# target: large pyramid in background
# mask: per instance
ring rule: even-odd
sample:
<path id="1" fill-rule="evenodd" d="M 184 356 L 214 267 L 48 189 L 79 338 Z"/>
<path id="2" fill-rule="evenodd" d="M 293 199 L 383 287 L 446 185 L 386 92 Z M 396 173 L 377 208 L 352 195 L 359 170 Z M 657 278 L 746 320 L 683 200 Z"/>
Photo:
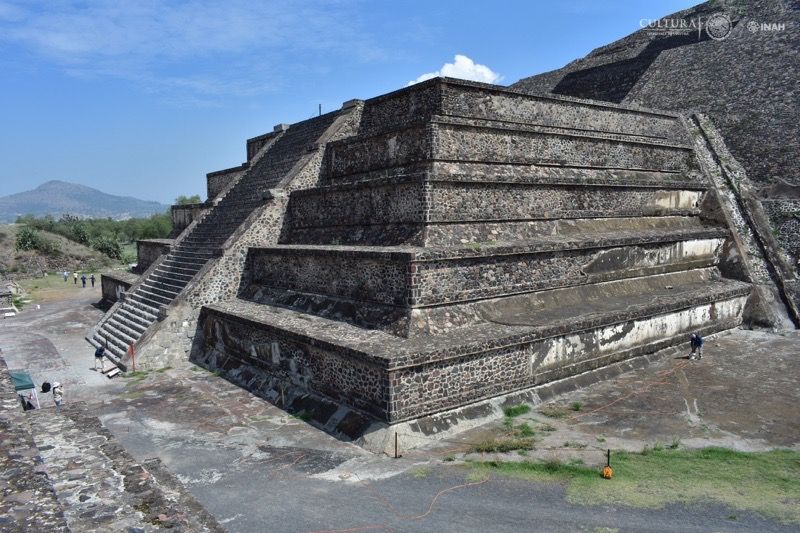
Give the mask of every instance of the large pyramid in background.
<path id="1" fill-rule="evenodd" d="M 533 93 L 550 93 L 685 112 L 701 112 L 707 114 L 721 131 L 732 154 L 745 168 L 749 178 L 762 187 L 761 194 L 767 197 L 777 195 L 800 197 L 800 127 L 798 74 L 800 60 L 800 3 L 788 0 L 744 0 L 722 1 L 713 0 L 661 19 L 705 20 L 717 13 L 725 13 L 734 24 L 731 33 L 722 40 L 713 40 L 704 32 L 691 31 L 670 35 L 663 29 L 644 29 L 592 52 L 584 58 L 572 62 L 560 69 L 519 80 L 512 88 Z"/>

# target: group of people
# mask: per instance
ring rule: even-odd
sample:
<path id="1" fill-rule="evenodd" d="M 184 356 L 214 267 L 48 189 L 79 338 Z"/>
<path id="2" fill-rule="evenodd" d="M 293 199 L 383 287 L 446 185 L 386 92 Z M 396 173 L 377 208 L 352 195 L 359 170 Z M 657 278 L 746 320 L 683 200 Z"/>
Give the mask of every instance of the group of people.
<path id="1" fill-rule="evenodd" d="M 88 279 L 86 273 L 82 274 L 79 278 L 79 274 L 76 270 L 73 274 L 74 285 L 77 285 L 79 279 L 80 279 L 82 283 L 82 287 L 85 288 L 88 280 L 91 282 L 91 285 L 94 289 L 97 277 L 92 273 Z M 64 270 L 63 275 L 65 284 L 69 278 L 69 272 Z"/>
<path id="2" fill-rule="evenodd" d="M 62 404 L 63 404 L 64 390 L 63 384 L 56 381 L 52 383 L 46 382 L 42 383 L 41 388 L 41 393 L 51 393 L 52 395 L 55 406 L 57 412 L 60 412 Z M 33 394 L 26 395 L 28 396 L 19 395 L 24 410 L 29 410 L 37 408 L 32 404 Z"/>

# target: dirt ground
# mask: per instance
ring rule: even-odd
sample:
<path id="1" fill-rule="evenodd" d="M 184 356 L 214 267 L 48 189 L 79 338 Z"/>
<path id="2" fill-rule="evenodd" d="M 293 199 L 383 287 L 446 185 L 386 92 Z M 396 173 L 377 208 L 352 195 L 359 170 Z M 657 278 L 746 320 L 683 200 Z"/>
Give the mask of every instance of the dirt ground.
<path id="1" fill-rule="evenodd" d="M 92 370 L 92 350 L 82 337 L 103 313 L 93 305 L 99 298 L 99 289 L 60 290 L 57 298 L 42 296 L 15 318 L 0 321 L 0 350 L 10 369 L 27 369 L 38 382 L 58 380 L 65 384 L 65 402 L 84 402 L 139 461 L 158 456 L 204 506 L 230 531 L 516 531 L 529 529 L 543 531 L 750 531 L 796 531 L 798 527 L 710 502 L 689 506 L 669 503 L 654 509 L 619 505 L 585 506 L 567 502 L 564 485 L 495 477 L 476 480 L 463 461 L 472 445 L 501 430 L 501 420 L 449 440 L 407 452 L 399 459 L 373 455 L 350 443 L 339 441 L 211 373 L 187 363 L 132 378 L 108 379 Z M 640 451 L 644 448 L 678 442 L 682 449 L 721 445 L 739 450 L 800 449 L 800 392 L 795 384 L 800 368 L 800 336 L 794 332 L 783 334 L 735 331 L 708 340 L 704 359 L 688 362 L 684 349 L 665 352 L 658 363 L 558 398 L 554 406 L 540 406 L 516 420 L 552 430 L 538 432 L 537 449 L 530 455 L 564 461 L 577 457 L 589 465 L 602 463 L 606 449 Z M 44 396 L 41 402 L 48 408 L 53 400 Z"/>

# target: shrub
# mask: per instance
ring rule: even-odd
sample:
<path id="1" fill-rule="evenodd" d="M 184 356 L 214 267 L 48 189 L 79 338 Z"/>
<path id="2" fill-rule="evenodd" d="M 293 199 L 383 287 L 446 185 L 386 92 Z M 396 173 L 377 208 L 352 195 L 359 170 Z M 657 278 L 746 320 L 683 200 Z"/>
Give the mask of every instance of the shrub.
<path id="1" fill-rule="evenodd" d="M 47 255 L 54 255 L 60 252 L 60 247 L 58 243 L 41 235 L 37 230 L 28 226 L 23 226 L 17 233 L 16 246 L 16 250 L 27 251 L 37 250 Z"/>
<path id="2" fill-rule="evenodd" d="M 190 196 L 180 195 L 175 199 L 175 204 L 180 205 L 187 205 L 200 203 L 203 201 L 199 195 L 194 195 Z"/>
<path id="3" fill-rule="evenodd" d="M 523 404 L 519 404 L 504 408 L 504 414 L 508 417 L 516 417 L 529 412 L 530 410 L 530 406 Z"/>
<path id="4" fill-rule="evenodd" d="M 122 254 L 122 250 L 118 241 L 112 238 L 100 236 L 94 239 L 91 244 L 94 249 L 104 254 L 113 259 L 121 260 Z"/>

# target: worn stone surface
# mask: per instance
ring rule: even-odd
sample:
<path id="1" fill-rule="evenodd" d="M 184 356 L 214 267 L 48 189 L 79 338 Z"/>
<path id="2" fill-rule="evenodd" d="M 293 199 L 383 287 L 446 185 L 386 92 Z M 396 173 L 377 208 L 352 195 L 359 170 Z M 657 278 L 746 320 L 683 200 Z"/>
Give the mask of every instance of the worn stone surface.
<path id="1" fill-rule="evenodd" d="M 380 527 L 401 531 L 487 530 L 515 533 L 521 525 L 535 523 L 538 530 L 555 531 L 609 528 L 639 531 L 796 531 L 796 525 L 765 518 L 757 514 L 704 502 L 653 509 L 615 506 L 613 510 L 569 503 L 559 483 L 546 484 L 494 477 L 479 485 L 467 486 L 461 458 L 472 446 L 503 430 L 500 414 L 487 420 L 479 418 L 488 411 L 484 403 L 463 416 L 448 433 L 446 420 L 423 420 L 414 429 L 398 425 L 401 459 L 392 459 L 394 432 L 387 431 L 388 456 L 371 454 L 349 442 L 332 437 L 301 412 L 280 408 L 280 389 L 273 404 L 217 376 L 188 364 L 139 378 L 109 380 L 89 370 L 91 357 L 81 333 L 101 315 L 86 294 L 76 290 L 67 300 L 26 307 L 14 322 L 0 322 L 0 345 L 12 368 L 25 368 L 38 379 L 67 376 L 67 402 L 85 401 L 126 450 L 164 487 L 148 459 L 156 457 L 228 531 L 255 533 L 270 529 L 293 532 Z M 686 362 L 687 346 L 640 364 L 628 359 L 625 375 L 603 374 L 604 382 L 587 393 L 553 385 L 550 389 L 568 396 L 542 395 L 542 399 L 568 406 L 573 401 L 583 401 L 582 418 L 549 419 L 530 413 L 523 420 L 556 426 L 557 431 L 536 433 L 548 441 L 530 454 L 545 460 L 581 458 L 587 465 L 600 465 L 607 447 L 637 450 L 679 439 L 683 448 L 722 445 L 753 451 L 787 447 L 797 449 L 798 389 L 791 384 L 797 372 L 798 335 L 737 331 L 728 336 L 708 339 L 703 361 Z M 479 425 L 467 433 L 457 431 L 468 417 Z M 586 447 L 577 452 L 563 447 L 567 440 Z M 41 335 L 47 344 L 28 342 L 33 333 Z M 700 418 L 696 418 L 693 399 L 697 398 Z M 490 409 L 501 414 L 502 400 Z M 514 459 L 490 454 L 483 459 Z M 398 512 L 386 511 L 388 500 Z M 180 505 L 191 516 L 194 508 Z M 683 398 L 689 398 L 691 418 Z M 303 409 L 314 410 L 305 400 Z"/>
<path id="2" fill-rule="evenodd" d="M 679 114 L 561 97 L 532 96 L 490 85 L 440 78 L 349 106 L 339 112 L 275 129 L 273 133 L 248 140 L 248 165 L 208 176 L 220 179 L 212 209 L 183 232 L 170 254 L 153 266 L 101 323 L 96 340 L 110 334 L 116 353 L 135 343 L 140 366 L 153 369 L 187 357 L 274 402 L 277 390 L 294 389 L 289 406 L 319 395 L 392 424 L 574 375 L 679 343 L 693 330 L 710 333 L 738 326 L 747 308 L 754 274 L 726 257 L 736 246 L 729 219 L 712 214 L 715 183 L 697 153 L 696 140 Z M 344 435 L 342 427 L 358 425 L 324 402 L 312 410 L 320 425 Z"/>
<path id="3" fill-rule="evenodd" d="M 60 414 L 51 409 L 30 411 L 31 430 L 56 494 L 64 509 L 69 528 L 74 531 L 112 531 L 172 529 L 179 531 L 208 531 L 221 532 L 222 528 L 210 515 L 199 512 L 200 506 L 193 502 L 182 487 L 173 485 L 172 490 L 167 494 L 149 472 L 132 458 L 96 417 L 87 414 L 85 405 L 73 404 L 62 409 Z M 183 506 L 191 501 L 194 510 Z"/>
<path id="4" fill-rule="evenodd" d="M 720 166 L 733 168 L 732 194 L 742 203 L 733 219 L 747 252 L 770 269 L 777 288 L 759 287 L 760 299 L 776 301 L 772 307 L 786 306 L 797 327 L 800 304 L 796 290 L 798 277 L 796 225 L 792 214 L 800 179 L 800 166 L 795 155 L 800 145 L 800 130 L 798 126 L 798 92 L 795 73 L 800 65 L 796 51 L 800 45 L 800 11 L 795 3 L 778 0 L 734 0 L 724 2 L 710 1 L 661 18 L 658 27 L 644 28 L 624 38 L 594 50 L 585 57 L 556 70 L 520 80 L 513 88 L 540 95 L 557 94 L 625 104 L 650 106 L 690 114 L 700 114 L 717 129 L 711 136 L 719 136 L 717 146 L 722 146 Z M 722 39 L 711 39 L 702 23 L 715 16 L 726 16 L 732 24 L 731 33 Z M 781 317 L 773 317 L 760 325 L 783 327 Z M 752 273 L 758 274 L 759 266 L 754 263 Z M 685 22 L 686 30 L 676 29 Z"/>
<path id="5" fill-rule="evenodd" d="M 36 444 L 33 440 L 28 419 L 10 379 L 5 361 L 0 356 L 0 495 L 0 530 L 12 532 L 24 532 L 38 530 L 61 532 L 69 531 L 62 507 L 56 496 Z"/>
<path id="6" fill-rule="evenodd" d="M 167 255 L 174 243 L 174 239 L 144 239 L 137 241 L 137 263 L 135 273 L 140 274 L 144 272 L 163 255 Z M 176 210 L 173 208 L 173 215 L 175 215 Z M 175 222 L 173 221 L 174 228 L 180 226 L 175 226 Z M 188 223 L 183 226 L 185 229 Z"/>
<path id="7" fill-rule="evenodd" d="M 58 412 L 48 403 L 44 393 L 40 393 L 41 410 L 24 411 L 9 377 L 5 360 L 0 356 L 0 473 L 0 530 L 5 531 L 150 531 L 166 529 L 191 532 L 219 532 L 224 531 L 215 519 L 205 511 L 180 483 L 163 471 L 158 462 L 152 463 L 156 477 L 133 459 L 97 418 L 89 414 L 86 405 L 79 402 L 69 402 Z M 29 358 L 26 368 L 36 376 L 44 371 Z M 45 361 L 49 373 L 59 361 L 54 360 Z M 8 349 L 9 344 L 3 340 L 2 345 Z M 36 384 L 42 381 L 34 376 Z"/>
<path id="8" fill-rule="evenodd" d="M 102 298 L 107 302 L 117 302 L 120 298 L 121 294 L 129 290 L 132 285 L 138 280 L 139 276 L 133 273 L 122 271 L 115 271 L 111 272 L 105 272 L 100 275 L 101 288 L 102 292 Z"/>

